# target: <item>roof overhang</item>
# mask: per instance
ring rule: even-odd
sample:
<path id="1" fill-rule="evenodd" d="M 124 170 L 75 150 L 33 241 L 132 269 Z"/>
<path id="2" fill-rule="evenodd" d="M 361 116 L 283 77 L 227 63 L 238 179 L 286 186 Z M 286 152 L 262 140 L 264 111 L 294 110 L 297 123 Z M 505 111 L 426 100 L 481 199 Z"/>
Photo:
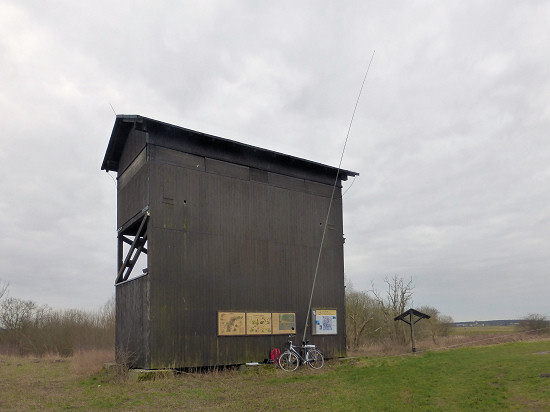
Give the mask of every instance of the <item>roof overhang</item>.
<path id="1" fill-rule="evenodd" d="M 173 125 L 137 115 L 117 115 L 101 169 L 108 171 L 118 171 L 120 158 L 129 134 L 132 129 L 164 135 L 170 135 L 175 141 L 188 142 L 182 150 L 189 153 L 237 163 L 242 165 L 260 168 L 264 165 L 280 165 L 287 169 L 301 169 L 306 170 L 310 173 L 336 177 L 338 171 L 338 180 L 342 180 L 359 175 L 359 173 L 330 166 L 304 159 L 215 136 Z"/>

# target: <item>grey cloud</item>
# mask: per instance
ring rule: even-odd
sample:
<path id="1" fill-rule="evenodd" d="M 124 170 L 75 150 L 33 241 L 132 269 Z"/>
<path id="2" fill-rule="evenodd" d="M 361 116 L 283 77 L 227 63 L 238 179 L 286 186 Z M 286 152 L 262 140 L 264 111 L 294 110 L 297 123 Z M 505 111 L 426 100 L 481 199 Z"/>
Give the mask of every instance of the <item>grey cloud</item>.
<path id="1" fill-rule="evenodd" d="M 549 34 L 550 8 L 543 2 L 447 2 L 443 3 L 287 2 L 268 3 L 232 2 L 157 2 L 151 5 L 101 2 L 48 6 L 40 2 L 7 2 L 0 5 L 0 110 L 4 121 L 1 139 L 0 223 L 5 234 L 0 240 L 1 278 L 11 281 L 11 294 L 56 306 L 98 307 L 111 296 L 116 263 L 115 218 L 116 193 L 112 179 L 99 169 L 114 120 L 110 103 L 118 113 L 134 113 L 321 162 L 337 165 L 362 76 L 374 48 L 376 54 L 352 129 L 342 167 L 362 173 L 345 196 L 346 274 L 357 288 L 370 289 L 372 281 L 381 286 L 384 275 L 412 276 L 416 286 L 415 304 L 435 306 L 458 320 L 521 316 L 530 312 L 550 313 L 544 291 L 549 272 L 550 192 L 550 147 L 546 137 L 550 124 L 548 57 L 543 53 Z"/>

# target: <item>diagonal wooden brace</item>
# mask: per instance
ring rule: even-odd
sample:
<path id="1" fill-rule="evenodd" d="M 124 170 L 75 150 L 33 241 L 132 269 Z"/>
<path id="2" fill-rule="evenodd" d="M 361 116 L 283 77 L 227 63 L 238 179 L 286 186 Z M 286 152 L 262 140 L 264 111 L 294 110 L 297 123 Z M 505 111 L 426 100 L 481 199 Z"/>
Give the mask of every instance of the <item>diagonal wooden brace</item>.
<path id="1" fill-rule="evenodd" d="M 147 239 L 147 223 L 149 216 L 149 212 L 146 212 L 144 215 L 135 237 L 131 244 L 130 248 L 124 261 L 119 269 L 115 282 L 115 284 L 119 283 L 123 281 L 127 280 L 139 255 L 144 248 L 145 243 Z M 126 244 L 130 242 L 122 236 L 122 241 L 126 241 Z M 134 259 L 131 258 L 136 251 L 136 255 Z"/>

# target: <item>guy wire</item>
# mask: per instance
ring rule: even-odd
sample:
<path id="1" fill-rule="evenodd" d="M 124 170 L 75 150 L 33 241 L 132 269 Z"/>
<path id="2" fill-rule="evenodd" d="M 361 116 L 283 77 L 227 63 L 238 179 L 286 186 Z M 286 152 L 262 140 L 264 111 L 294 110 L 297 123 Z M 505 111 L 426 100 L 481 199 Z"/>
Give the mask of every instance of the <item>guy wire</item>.
<path id="1" fill-rule="evenodd" d="M 362 92 L 375 52 L 374 50 L 365 73 L 355 105 L 349 125 L 339 162 L 334 183 L 333 186 L 327 214 L 323 230 L 322 237 L 317 260 L 311 291 L 309 302 L 304 329 L 302 341 L 305 341 L 306 333 L 309 321 L 314 290 L 317 276 L 325 237 L 334 196 L 345 151 L 354 118 Z"/>

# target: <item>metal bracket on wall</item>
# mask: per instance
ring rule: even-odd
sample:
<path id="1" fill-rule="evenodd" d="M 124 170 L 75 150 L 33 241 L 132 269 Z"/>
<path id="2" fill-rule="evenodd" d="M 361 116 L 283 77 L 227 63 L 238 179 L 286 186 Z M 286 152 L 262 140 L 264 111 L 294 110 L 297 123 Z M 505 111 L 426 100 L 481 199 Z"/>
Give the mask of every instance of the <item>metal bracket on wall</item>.
<path id="1" fill-rule="evenodd" d="M 149 216 L 148 210 L 144 215 L 138 228 L 133 240 L 127 239 L 123 233 L 119 233 L 118 237 L 119 243 L 119 264 L 118 273 L 115 282 L 117 284 L 127 280 L 131 273 L 134 266 L 142 252 L 147 253 L 147 249 L 145 245 L 147 241 L 147 224 Z M 130 248 L 123 262 L 122 261 L 122 243 L 126 243 L 130 245 Z"/>

